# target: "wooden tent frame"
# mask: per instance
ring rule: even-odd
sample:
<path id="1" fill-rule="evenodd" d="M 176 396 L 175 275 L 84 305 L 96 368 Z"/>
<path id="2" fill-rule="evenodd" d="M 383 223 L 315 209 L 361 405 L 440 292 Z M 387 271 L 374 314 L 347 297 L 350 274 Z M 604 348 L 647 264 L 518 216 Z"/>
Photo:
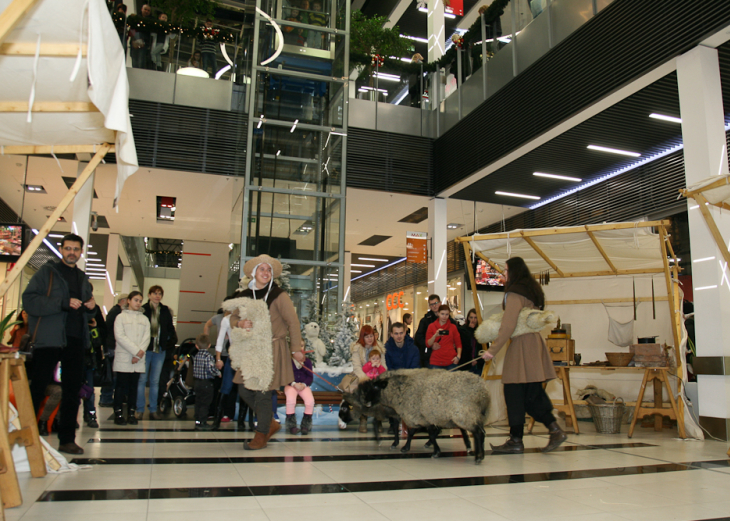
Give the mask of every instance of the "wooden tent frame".
<path id="1" fill-rule="evenodd" d="M 682 385 L 683 366 L 679 350 L 681 335 L 681 303 L 678 282 L 679 273 L 678 260 L 671 245 L 667 231 L 670 222 L 667 220 L 653 221 L 588 225 L 560 228 L 528 229 L 516 231 L 459 237 L 455 241 L 462 244 L 467 261 L 464 265 L 471 284 L 474 303 L 479 302 L 473 264 L 467 260 L 472 256 L 471 242 L 476 241 L 500 239 L 522 238 L 551 268 L 551 277 L 564 278 L 650 274 L 663 273 L 665 278 L 677 367 L 678 383 Z M 663 268 L 617 269 L 594 232 L 633 229 L 636 228 L 656 228 L 659 235 L 660 254 L 663 262 Z M 607 270 L 584 272 L 565 272 L 540 249 L 532 238 L 537 237 L 552 236 L 575 233 L 586 233 L 607 265 Z M 474 250 L 475 255 L 483 260 L 500 273 L 503 269 L 481 252 Z M 684 425 L 684 416 L 683 401 L 677 400 L 677 422 Z M 561 302 L 575 304 L 596 302 L 596 298 Z M 480 324 L 483 318 L 480 307 L 474 306 Z M 486 363 L 483 375 L 489 369 Z M 670 267 L 669 256 L 674 260 Z"/>
<path id="2" fill-rule="evenodd" d="M 0 297 L 3 298 L 48 234 L 107 153 L 114 152 L 114 145 L 105 144 L 44 146 L 24 145 L 2 147 L 2 154 L 27 155 L 46 154 L 89 153 L 94 155 L 88 164 L 22 254 L 18 261 L 0 284 Z M 35 55 L 35 45 L 5 42 L 6 38 L 21 19 L 39 0 L 13 0 L 0 14 L 0 55 L 27 56 Z M 31 112 L 77 113 L 82 112 L 99 112 L 91 102 L 35 102 Z M 41 46 L 40 54 L 48 56 L 76 58 L 79 48 L 78 44 L 60 44 L 46 43 Z M 28 112 L 28 102 L 1 102 L 0 112 Z M 87 54 L 87 45 L 82 45 L 82 55 Z"/>

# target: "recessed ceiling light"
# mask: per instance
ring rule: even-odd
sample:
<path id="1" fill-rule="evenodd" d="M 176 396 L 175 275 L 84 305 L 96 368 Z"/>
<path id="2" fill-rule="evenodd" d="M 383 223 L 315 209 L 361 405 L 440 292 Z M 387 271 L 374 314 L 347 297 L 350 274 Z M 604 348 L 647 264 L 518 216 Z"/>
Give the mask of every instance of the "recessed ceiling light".
<path id="1" fill-rule="evenodd" d="M 105 277 L 101 277 L 89 276 L 89 279 L 96 280 L 103 280 L 107 279 Z"/>
<path id="2" fill-rule="evenodd" d="M 392 74 L 386 73 L 377 72 L 373 75 L 380 80 L 400 82 L 401 80 L 400 76 Z"/>
<path id="3" fill-rule="evenodd" d="M 405 35 L 401 34 L 400 37 L 408 39 L 422 43 L 428 43 L 428 39 L 419 37 Z"/>
<path id="4" fill-rule="evenodd" d="M 447 225 L 447 229 L 457 229 L 463 226 L 462 224 L 454 223 L 450 223 L 448 224 Z"/>
<path id="5" fill-rule="evenodd" d="M 25 185 L 25 188 L 27 192 L 34 193 L 47 193 L 45 189 L 42 185 Z"/>
<path id="6" fill-rule="evenodd" d="M 670 122 L 682 124 L 682 120 L 681 118 L 664 115 L 655 113 L 653 113 L 649 115 L 650 118 L 657 119 Z"/>
<path id="7" fill-rule="evenodd" d="M 592 145 L 588 145 L 587 148 L 593 150 L 607 152 L 622 155 L 633 157 L 639 157 L 642 155 L 639 153 L 606 147 Z"/>
<path id="8" fill-rule="evenodd" d="M 580 182 L 583 180 L 580 178 L 552 174 L 537 172 L 532 173 L 534 176 L 550 178 L 569 181 L 576 182 Z"/>
<path id="9" fill-rule="evenodd" d="M 362 273 L 362 271 L 360 270 L 350 270 L 351 273 Z"/>
<path id="10" fill-rule="evenodd" d="M 350 266 L 358 267 L 371 268 L 375 268 L 375 265 L 363 264 L 357 264 L 351 263 Z"/>
<path id="11" fill-rule="evenodd" d="M 55 238 L 62 238 L 66 235 L 58 234 L 54 234 L 50 233 L 49 232 L 48 237 Z"/>
<path id="12" fill-rule="evenodd" d="M 540 197 L 536 196 L 521 194 L 507 192 L 499 191 L 495 191 L 495 195 L 500 195 L 519 198 L 523 198 L 535 200 L 540 200 Z"/>
<path id="13" fill-rule="evenodd" d="M 370 258 L 358 257 L 358 260 L 365 261 L 385 262 L 388 262 L 388 259 L 374 258 Z"/>

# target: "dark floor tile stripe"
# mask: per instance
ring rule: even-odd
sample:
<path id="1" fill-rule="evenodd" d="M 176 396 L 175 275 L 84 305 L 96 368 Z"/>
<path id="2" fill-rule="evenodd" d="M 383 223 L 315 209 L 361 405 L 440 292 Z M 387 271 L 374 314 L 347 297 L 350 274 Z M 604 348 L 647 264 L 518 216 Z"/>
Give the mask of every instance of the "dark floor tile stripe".
<path id="1" fill-rule="evenodd" d="M 250 431 L 240 431 L 241 435 L 234 438 L 172 438 L 168 439 L 140 438 L 90 438 L 87 443 L 149 443 L 153 444 L 162 443 L 227 443 L 243 441 L 247 441 L 253 438 Z M 269 443 L 293 442 L 334 442 L 357 441 L 371 441 L 376 440 L 376 436 L 359 436 L 341 437 L 313 438 L 294 436 L 287 437 L 279 437 L 269 440 Z M 453 435 L 441 435 L 436 439 L 459 439 L 463 437 L 459 434 Z M 496 434 L 487 434 L 486 437 L 494 437 L 505 438 L 505 433 L 500 433 Z M 392 435 L 383 434 L 380 439 L 384 441 L 392 441 Z M 429 437 L 425 435 L 418 435 L 413 438 L 415 440 L 425 440 Z M 235 431 L 217 431 L 220 432 L 237 432 Z M 402 437 L 401 442 L 406 441 Z"/>
<path id="2" fill-rule="evenodd" d="M 429 449 L 424 452 L 415 452 L 423 449 L 419 448 L 412 448 L 414 452 L 402 453 L 398 451 L 370 454 L 299 456 L 290 455 L 286 456 L 217 457 L 127 458 L 74 458 L 71 462 L 81 465 L 115 465 L 154 464 L 197 464 L 220 463 L 276 463 L 321 462 L 366 461 L 406 459 L 420 459 L 429 458 L 433 455 Z M 583 446 L 577 445 L 564 445 L 556 449 L 555 452 L 569 452 L 590 450 L 652 447 L 656 445 L 641 443 L 628 443 L 624 444 L 614 444 Z M 445 451 L 440 454 L 440 458 L 453 458 L 470 456 L 464 451 Z M 519 456 L 513 455 L 495 454 L 487 450 L 486 457 L 497 456 Z M 542 452 L 539 448 L 525 449 L 528 454 Z"/>
<path id="3" fill-rule="evenodd" d="M 701 469 L 696 463 L 670 463 L 664 464 L 614 468 L 592 469 L 559 472 L 436 479 L 392 481 L 360 482 L 333 484 L 262 486 L 242 487 L 165 488 L 144 490 L 65 490 L 44 492 L 38 500 L 47 502 L 109 500 L 114 499 L 153 499 L 246 496 L 257 496 L 342 493 L 351 492 L 408 490 L 428 488 L 440 488 L 553 481 L 657 473 L 689 471 Z M 700 465 L 720 462 L 701 462 Z"/>

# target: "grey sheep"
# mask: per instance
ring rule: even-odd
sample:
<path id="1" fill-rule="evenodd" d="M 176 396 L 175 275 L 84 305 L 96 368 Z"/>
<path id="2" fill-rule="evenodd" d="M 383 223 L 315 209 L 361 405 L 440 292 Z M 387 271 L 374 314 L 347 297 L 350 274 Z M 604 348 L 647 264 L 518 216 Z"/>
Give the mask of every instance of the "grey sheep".
<path id="1" fill-rule="evenodd" d="M 409 427 L 408 438 L 404 451 L 408 449 L 413 436 L 419 427 L 426 428 L 429 433 L 430 443 L 434 448 L 433 457 L 439 457 L 440 451 L 436 439 L 439 428 L 457 428 L 461 430 L 468 448 L 468 431 L 474 436 L 475 454 L 475 463 L 479 464 L 484 458 L 485 425 L 490 402 L 489 392 L 485 381 L 472 373 L 427 369 L 404 369 L 386 372 L 373 381 L 364 382 L 357 390 L 364 411 L 379 404 L 391 407 Z"/>
<path id="2" fill-rule="evenodd" d="M 380 443 L 380 430 L 383 422 L 388 422 L 393 419 L 397 419 L 397 413 L 392 409 L 383 405 L 376 405 L 369 408 L 363 408 L 359 395 L 356 391 L 355 393 L 344 393 L 342 402 L 340 406 L 339 418 L 345 423 L 351 422 L 354 418 L 358 418 L 363 414 L 374 419 L 374 429 L 376 441 Z M 397 448 L 399 441 L 399 435 L 397 427 L 394 434 L 395 438 L 392 448 Z"/>

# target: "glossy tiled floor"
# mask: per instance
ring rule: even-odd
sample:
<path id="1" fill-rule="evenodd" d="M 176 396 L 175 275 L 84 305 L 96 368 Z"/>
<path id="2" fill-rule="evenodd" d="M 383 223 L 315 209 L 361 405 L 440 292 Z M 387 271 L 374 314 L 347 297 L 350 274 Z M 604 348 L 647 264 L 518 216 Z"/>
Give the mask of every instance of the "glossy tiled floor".
<path id="1" fill-rule="evenodd" d="M 570 435 L 568 443 L 555 452 L 544 455 L 537 450 L 547 442 L 543 430 L 525 438 L 525 455 L 488 455 L 478 467 L 464 452 L 463 439 L 445 430 L 440 441 L 443 456 L 432 460 L 422 438 L 414 441 L 410 455 L 389 450 L 389 438 L 378 445 L 371 434 L 358 434 L 353 426 L 342 432 L 334 426 L 322 426 L 306 437 L 277 434 L 264 451 L 243 451 L 241 442 L 252 437 L 252 432 L 237 432 L 234 424 L 224 424 L 221 431 L 201 433 L 192 430 L 192 421 L 143 421 L 136 427 L 116 427 L 104 417 L 100 429 L 81 428 L 76 441 L 86 449 L 80 463 L 90 464 L 91 469 L 34 479 L 21 474 L 24 506 L 6 511 L 7 519 L 29 521 L 52 519 L 59 521 L 95 518 L 105 520 L 241 520 L 252 521 L 361 520 L 545 520 L 648 521 L 730 519 L 730 470 L 726 443 L 678 440 L 675 432 L 638 428 L 631 440 L 625 435 L 596 435 L 592 423 L 581 423 L 582 435 Z M 504 426 L 487 430 L 487 443 L 501 443 L 506 434 Z M 100 409 L 107 417 L 111 409 Z"/>

